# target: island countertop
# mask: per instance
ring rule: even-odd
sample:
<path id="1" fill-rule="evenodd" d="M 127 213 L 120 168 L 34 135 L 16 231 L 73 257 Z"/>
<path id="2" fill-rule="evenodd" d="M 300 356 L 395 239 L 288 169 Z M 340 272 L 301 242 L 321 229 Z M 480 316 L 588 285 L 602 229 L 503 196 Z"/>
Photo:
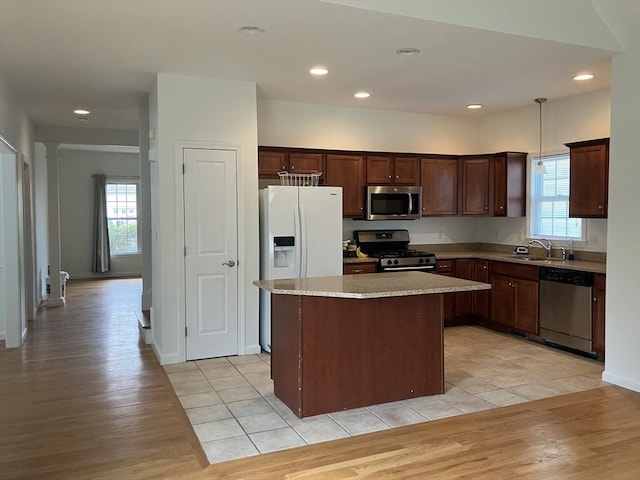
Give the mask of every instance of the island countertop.
<path id="1" fill-rule="evenodd" d="M 491 285 L 484 283 L 440 275 L 413 271 L 405 272 L 392 272 L 351 275 L 311 277 L 270 280 L 256 280 L 253 284 L 274 294 L 288 295 L 351 298 L 359 299 L 435 294 L 491 289 Z"/>

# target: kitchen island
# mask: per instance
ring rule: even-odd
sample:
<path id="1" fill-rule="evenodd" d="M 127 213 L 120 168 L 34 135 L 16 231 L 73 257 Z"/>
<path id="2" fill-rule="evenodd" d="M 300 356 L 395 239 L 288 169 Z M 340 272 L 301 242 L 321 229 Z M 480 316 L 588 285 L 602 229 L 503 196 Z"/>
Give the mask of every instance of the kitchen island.
<path id="1" fill-rule="evenodd" d="M 444 392 L 444 358 L 442 304 L 444 293 L 490 289 L 489 284 L 419 272 L 395 272 L 354 275 L 255 281 L 255 285 L 272 293 L 272 352 L 271 363 L 275 394 L 300 418 L 314 415 Z"/>

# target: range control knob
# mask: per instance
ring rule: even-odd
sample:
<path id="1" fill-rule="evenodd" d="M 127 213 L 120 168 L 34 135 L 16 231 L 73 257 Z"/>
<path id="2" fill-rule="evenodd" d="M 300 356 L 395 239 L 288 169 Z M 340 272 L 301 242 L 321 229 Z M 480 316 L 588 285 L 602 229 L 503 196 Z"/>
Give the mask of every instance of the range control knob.
<path id="1" fill-rule="evenodd" d="M 425 260 L 422 258 L 420 258 L 419 261 L 420 264 L 423 264 Z"/>
<path id="2" fill-rule="evenodd" d="M 398 265 L 399 261 L 397 259 L 392 262 L 396 265 Z"/>
<path id="3" fill-rule="evenodd" d="M 387 265 L 391 265 L 393 263 L 392 260 L 388 260 L 387 263 Z"/>

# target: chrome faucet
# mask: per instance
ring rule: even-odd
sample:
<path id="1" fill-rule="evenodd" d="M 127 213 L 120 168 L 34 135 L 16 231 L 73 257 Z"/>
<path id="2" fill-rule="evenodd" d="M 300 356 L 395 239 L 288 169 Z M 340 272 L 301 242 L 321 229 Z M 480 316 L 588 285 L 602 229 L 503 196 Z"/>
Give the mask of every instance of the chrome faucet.
<path id="1" fill-rule="evenodd" d="M 539 245 L 545 250 L 547 259 L 548 258 L 552 258 L 551 257 L 552 244 L 550 240 L 543 239 L 537 240 L 539 239 L 533 239 L 528 242 L 528 245 L 531 245 L 535 243 Z M 547 245 L 544 244 L 545 240 L 547 243 Z"/>

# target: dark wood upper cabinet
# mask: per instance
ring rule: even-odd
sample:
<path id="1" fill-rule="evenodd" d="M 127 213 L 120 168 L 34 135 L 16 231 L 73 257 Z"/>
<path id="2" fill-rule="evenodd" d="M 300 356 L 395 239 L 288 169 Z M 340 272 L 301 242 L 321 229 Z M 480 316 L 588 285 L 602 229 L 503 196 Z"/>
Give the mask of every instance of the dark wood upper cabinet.
<path id="1" fill-rule="evenodd" d="M 569 204 L 569 217 L 588 218 L 606 218 L 608 214 L 608 187 L 609 157 L 609 138 L 599 139 L 565 144 L 570 150 L 570 181 Z"/>
<path id="2" fill-rule="evenodd" d="M 320 173 L 324 172 L 324 168 L 323 161 L 324 157 L 322 153 L 310 153 L 290 152 L 289 157 L 290 173 L 299 174 Z"/>
<path id="3" fill-rule="evenodd" d="M 516 152 L 502 152 L 495 155 L 493 159 L 493 216 L 516 217 L 526 217 L 526 164 L 527 154 Z"/>
<path id="4" fill-rule="evenodd" d="M 343 217 L 362 218 L 364 215 L 364 196 L 365 174 L 365 156 L 357 155 L 326 154 L 326 169 L 325 184 L 331 186 L 339 186 L 343 188 Z"/>
<path id="5" fill-rule="evenodd" d="M 604 360 L 605 350 L 605 308 L 606 286 L 606 276 L 603 274 L 595 274 L 594 277 L 592 310 L 592 348 L 597 354 L 598 360 Z"/>
<path id="6" fill-rule="evenodd" d="M 418 157 L 394 157 L 394 183 L 401 185 L 419 185 L 420 181 L 420 162 Z"/>
<path id="7" fill-rule="evenodd" d="M 490 213 L 490 199 L 491 159 L 488 157 L 461 157 L 460 162 L 460 174 L 462 178 L 462 189 L 460 193 L 462 211 L 462 215 L 479 216 L 488 216 Z"/>
<path id="8" fill-rule="evenodd" d="M 419 161 L 417 157 L 397 157 L 372 155 L 366 157 L 366 169 L 367 167 L 366 182 L 369 185 L 387 185 L 391 184 L 402 185 L 418 185 L 419 181 Z"/>
<path id="9" fill-rule="evenodd" d="M 366 161 L 366 183 L 369 185 L 385 185 L 393 183 L 393 157 L 389 156 L 367 156 Z"/>
<path id="10" fill-rule="evenodd" d="M 458 161 L 457 157 L 444 158 L 422 158 L 420 167 L 422 192 L 422 216 L 452 216 L 458 214 Z"/>
<path id="11" fill-rule="evenodd" d="M 259 150 L 258 155 L 258 175 L 265 177 L 277 177 L 278 172 L 284 171 L 288 171 L 289 167 L 289 155 L 287 152 L 263 150 Z"/>

